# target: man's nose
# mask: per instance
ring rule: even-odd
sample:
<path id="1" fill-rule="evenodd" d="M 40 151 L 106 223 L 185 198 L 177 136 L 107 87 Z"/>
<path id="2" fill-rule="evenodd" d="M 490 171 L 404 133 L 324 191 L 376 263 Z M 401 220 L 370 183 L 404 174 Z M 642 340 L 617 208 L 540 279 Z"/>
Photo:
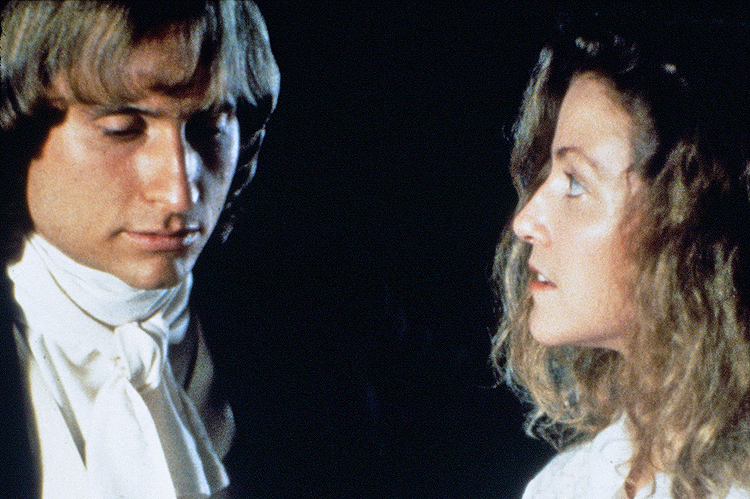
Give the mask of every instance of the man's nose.
<path id="1" fill-rule="evenodd" d="M 149 202 L 157 203 L 166 206 L 171 212 L 180 213 L 186 212 L 200 199 L 199 182 L 200 157 L 185 138 L 184 126 L 171 125 L 161 128 L 149 142 L 144 160 L 143 170 L 145 189 L 144 195 Z"/>
<path id="2" fill-rule="evenodd" d="M 545 213 L 544 204 L 544 197 L 540 188 L 527 202 L 515 216 L 512 225 L 513 230 L 517 237 L 531 244 L 537 245 L 549 243 L 550 236 L 548 224 Z"/>

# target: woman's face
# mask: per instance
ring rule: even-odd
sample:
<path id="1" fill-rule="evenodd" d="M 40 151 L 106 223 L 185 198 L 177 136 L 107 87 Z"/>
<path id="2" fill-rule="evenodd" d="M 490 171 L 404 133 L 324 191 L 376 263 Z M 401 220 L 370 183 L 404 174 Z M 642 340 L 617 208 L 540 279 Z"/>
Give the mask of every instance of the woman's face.
<path id="1" fill-rule="evenodd" d="M 636 174 L 628 172 L 632 159 L 632 124 L 630 116 L 613 97 L 613 91 L 605 81 L 588 73 L 574 78 L 562 102 L 550 153 L 551 168 L 548 177 L 514 219 L 513 230 L 518 237 L 532 245 L 529 261 L 531 276 L 529 287 L 533 302 L 530 318 L 530 332 L 540 342 L 547 345 L 577 345 L 603 347 L 624 351 L 627 344 L 626 338 L 633 329 L 632 266 L 626 254 L 622 224 L 628 202 L 640 183 Z"/>

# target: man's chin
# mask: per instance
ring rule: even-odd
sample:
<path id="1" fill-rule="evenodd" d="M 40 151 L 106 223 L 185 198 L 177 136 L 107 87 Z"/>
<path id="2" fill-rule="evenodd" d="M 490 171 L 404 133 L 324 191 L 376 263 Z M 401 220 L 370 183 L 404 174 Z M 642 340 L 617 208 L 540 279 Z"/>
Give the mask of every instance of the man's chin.
<path id="1" fill-rule="evenodd" d="M 118 278 L 133 288 L 148 290 L 164 289 L 172 287 L 178 284 L 184 280 L 190 272 L 191 267 L 183 266 L 167 266 L 166 268 L 158 266 L 150 268 L 148 265 L 144 265 L 133 272 L 112 273 Z"/>

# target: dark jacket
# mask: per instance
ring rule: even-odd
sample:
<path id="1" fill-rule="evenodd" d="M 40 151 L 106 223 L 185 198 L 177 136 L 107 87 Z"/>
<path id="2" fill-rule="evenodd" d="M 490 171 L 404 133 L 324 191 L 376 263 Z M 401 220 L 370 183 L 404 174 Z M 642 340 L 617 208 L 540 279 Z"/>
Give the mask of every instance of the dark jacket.
<path id="1" fill-rule="evenodd" d="M 3 271 L 0 280 L 0 398 L 2 417 L 0 424 L 0 497 L 17 498 L 38 498 L 40 494 L 40 485 L 36 454 L 31 443 L 36 441 L 33 427 L 29 424 L 30 418 L 29 403 L 25 380 L 17 353 L 14 337 L 13 328 L 17 307 L 13 299 L 12 284 Z"/>

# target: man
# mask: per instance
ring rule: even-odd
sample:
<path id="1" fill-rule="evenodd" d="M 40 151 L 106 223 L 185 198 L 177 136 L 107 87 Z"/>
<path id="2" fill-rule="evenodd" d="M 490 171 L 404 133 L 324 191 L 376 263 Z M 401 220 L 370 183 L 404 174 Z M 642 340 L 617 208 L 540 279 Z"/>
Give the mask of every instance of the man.
<path id="1" fill-rule="evenodd" d="M 0 193 L 0 251 L 4 262 L 0 373 L 4 416 L 1 490 L 4 497 L 104 497 L 143 498 L 217 497 L 227 491 L 229 480 L 220 460 L 229 447 L 233 430 L 231 410 L 212 396 L 213 367 L 198 320 L 188 310 L 194 263 L 213 231 L 225 238 L 231 228 L 233 203 L 252 176 L 266 121 L 276 103 L 279 77 L 261 15 L 250 1 L 190 1 L 177 3 L 72 0 L 60 2 L 13 1 L 3 9 L 1 49 L 2 79 L 0 118 L 3 181 Z"/>

